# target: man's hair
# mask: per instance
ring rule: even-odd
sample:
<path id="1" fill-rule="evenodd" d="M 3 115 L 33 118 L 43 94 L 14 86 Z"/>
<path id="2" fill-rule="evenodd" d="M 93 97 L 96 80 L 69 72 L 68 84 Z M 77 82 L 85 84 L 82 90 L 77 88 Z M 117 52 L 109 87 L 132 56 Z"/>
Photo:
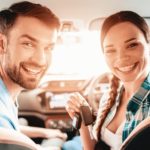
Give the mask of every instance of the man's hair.
<path id="1" fill-rule="evenodd" d="M 42 4 L 36 4 L 31 2 L 25 1 L 21 2 L 20 2 L 12 4 L 8 9 L 3 9 L 5 10 L 0 11 L 0 32 L 6 35 L 7 35 L 9 31 L 15 23 L 18 17 L 20 16 L 29 17 L 33 17 L 38 19 L 44 23 L 52 28 L 56 28 L 58 31 L 60 27 L 60 22 L 58 18 L 51 10 L 46 7 L 41 5 Z M 29 24 L 29 26 L 33 26 L 31 25 Z"/>

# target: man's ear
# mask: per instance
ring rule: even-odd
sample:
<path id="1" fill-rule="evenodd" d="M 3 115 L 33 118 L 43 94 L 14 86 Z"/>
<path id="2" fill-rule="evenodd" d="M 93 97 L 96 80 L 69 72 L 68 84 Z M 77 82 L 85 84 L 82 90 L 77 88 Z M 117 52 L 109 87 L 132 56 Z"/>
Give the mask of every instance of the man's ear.
<path id="1" fill-rule="evenodd" d="M 7 39 L 5 35 L 1 33 L 0 34 L 0 54 L 2 54 L 6 52 L 7 43 Z"/>

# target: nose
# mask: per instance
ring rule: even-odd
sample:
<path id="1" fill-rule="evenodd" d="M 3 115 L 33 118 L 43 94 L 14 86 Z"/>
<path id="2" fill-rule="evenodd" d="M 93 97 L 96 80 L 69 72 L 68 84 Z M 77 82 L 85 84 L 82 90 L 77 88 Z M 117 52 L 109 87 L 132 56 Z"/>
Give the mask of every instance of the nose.
<path id="1" fill-rule="evenodd" d="M 40 66 L 44 66 L 47 62 L 46 61 L 47 56 L 46 58 L 46 52 L 45 54 L 44 48 L 40 48 L 38 49 L 33 53 L 32 60 L 34 62 Z"/>
<path id="2" fill-rule="evenodd" d="M 123 61 L 129 61 L 130 57 L 125 50 L 121 49 L 120 48 L 120 52 L 119 50 L 117 54 L 117 59 Z"/>

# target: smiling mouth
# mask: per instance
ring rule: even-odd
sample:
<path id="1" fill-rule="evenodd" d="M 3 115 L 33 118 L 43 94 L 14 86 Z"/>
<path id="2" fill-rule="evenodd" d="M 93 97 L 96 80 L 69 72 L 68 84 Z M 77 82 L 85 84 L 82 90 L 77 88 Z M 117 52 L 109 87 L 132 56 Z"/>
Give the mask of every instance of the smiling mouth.
<path id="1" fill-rule="evenodd" d="M 129 72 L 135 69 L 138 63 L 133 63 L 135 64 L 123 67 L 118 67 L 117 69 L 122 72 Z"/>
<path id="2" fill-rule="evenodd" d="M 42 70 L 38 68 L 34 68 L 25 66 L 22 66 L 23 70 L 24 70 L 30 74 L 33 75 L 37 75 L 41 73 L 42 71 Z"/>

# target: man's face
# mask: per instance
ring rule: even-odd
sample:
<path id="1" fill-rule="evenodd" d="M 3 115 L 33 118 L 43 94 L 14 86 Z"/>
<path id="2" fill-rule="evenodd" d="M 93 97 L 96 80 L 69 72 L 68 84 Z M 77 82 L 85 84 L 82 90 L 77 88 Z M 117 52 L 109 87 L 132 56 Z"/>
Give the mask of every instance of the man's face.
<path id="1" fill-rule="evenodd" d="M 52 50 L 57 39 L 57 31 L 56 29 L 52 29 L 39 20 L 35 18 L 31 17 L 19 17 L 16 22 L 15 24 L 9 32 L 8 37 L 8 42 L 6 50 L 5 63 L 5 68 L 4 68 L 6 73 L 12 81 L 24 88 L 31 89 L 35 88 L 38 84 L 41 78 L 44 74 L 51 62 L 51 60 Z"/>

